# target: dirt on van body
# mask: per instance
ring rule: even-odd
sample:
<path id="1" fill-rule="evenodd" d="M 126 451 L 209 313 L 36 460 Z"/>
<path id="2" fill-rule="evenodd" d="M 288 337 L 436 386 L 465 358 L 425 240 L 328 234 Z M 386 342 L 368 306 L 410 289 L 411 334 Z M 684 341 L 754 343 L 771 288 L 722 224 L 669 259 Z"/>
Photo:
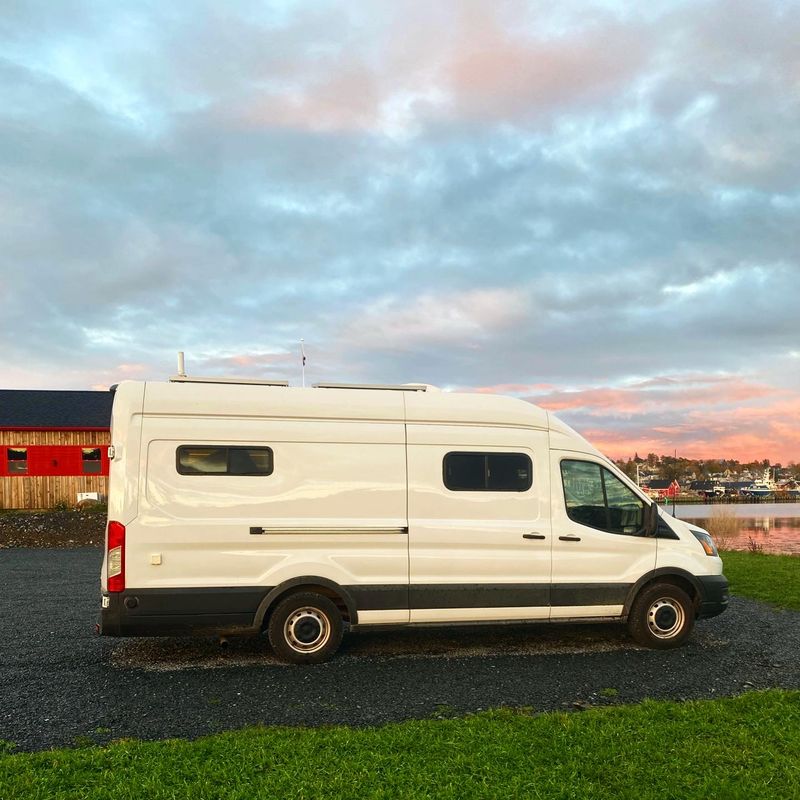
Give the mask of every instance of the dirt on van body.
<path id="1" fill-rule="evenodd" d="M 104 540 L 106 517 L 106 510 L 104 506 L 93 506 L 81 509 L 58 509 L 35 511 L 5 511 L 0 514 L 0 548 L 71 548 L 91 546 L 101 547 Z"/>

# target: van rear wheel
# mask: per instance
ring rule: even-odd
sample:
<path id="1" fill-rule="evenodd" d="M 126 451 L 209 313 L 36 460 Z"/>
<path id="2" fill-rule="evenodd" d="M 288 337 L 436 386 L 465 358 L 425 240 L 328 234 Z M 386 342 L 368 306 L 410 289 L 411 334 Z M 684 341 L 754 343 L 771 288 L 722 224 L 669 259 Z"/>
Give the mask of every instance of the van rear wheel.
<path id="1" fill-rule="evenodd" d="M 341 614 L 331 599 L 315 592 L 298 592 L 285 598 L 276 606 L 269 619 L 267 630 L 269 641 L 276 655 L 282 660 L 289 663 L 304 664 L 322 663 L 332 657 L 341 643 L 343 628 Z"/>
<path id="2" fill-rule="evenodd" d="M 686 642 L 694 626 L 695 616 L 694 606 L 688 594 L 678 586 L 668 583 L 657 583 L 642 590 L 633 602 L 628 618 L 628 627 L 630 635 L 641 645 L 655 649 L 668 649 L 680 646 Z"/>

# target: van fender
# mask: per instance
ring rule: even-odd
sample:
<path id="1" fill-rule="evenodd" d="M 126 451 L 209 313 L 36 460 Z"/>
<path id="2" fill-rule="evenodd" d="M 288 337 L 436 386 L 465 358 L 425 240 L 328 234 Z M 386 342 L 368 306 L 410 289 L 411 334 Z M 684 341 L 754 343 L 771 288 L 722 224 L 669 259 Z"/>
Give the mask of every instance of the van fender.
<path id="1" fill-rule="evenodd" d="M 659 577 L 678 577 L 684 579 L 693 587 L 695 595 L 695 606 L 697 607 L 703 596 L 703 591 L 702 584 L 696 576 L 689 572 L 681 568 L 675 567 L 662 567 L 650 571 L 646 573 L 632 586 L 627 595 L 623 610 L 623 616 L 627 616 L 634 601 L 636 596 L 644 585 Z"/>
<path id="2" fill-rule="evenodd" d="M 357 608 L 352 596 L 345 588 L 331 580 L 317 576 L 310 575 L 308 576 L 298 576 L 283 582 L 272 589 L 262 600 L 256 612 L 254 623 L 254 627 L 261 629 L 267 611 L 276 599 L 295 587 L 311 585 L 321 586 L 337 594 L 344 602 L 350 618 L 350 625 L 357 624 L 358 618 Z"/>

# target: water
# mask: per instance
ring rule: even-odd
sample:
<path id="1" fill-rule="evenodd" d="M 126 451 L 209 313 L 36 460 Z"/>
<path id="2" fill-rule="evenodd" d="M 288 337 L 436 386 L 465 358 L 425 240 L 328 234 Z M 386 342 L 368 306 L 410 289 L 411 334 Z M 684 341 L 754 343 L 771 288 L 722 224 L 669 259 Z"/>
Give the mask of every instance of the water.
<path id="1" fill-rule="evenodd" d="M 783 503 L 777 504 L 760 503 L 750 504 L 676 505 L 675 514 L 678 518 L 705 528 L 710 518 L 722 513 L 735 516 L 738 522 L 738 530 L 725 545 L 731 549 L 748 550 L 751 541 L 762 546 L 763 552 L 800 554 L 800 503 Z M 666 505 L 665 509 L 672 513 L 672 505 Z"/>

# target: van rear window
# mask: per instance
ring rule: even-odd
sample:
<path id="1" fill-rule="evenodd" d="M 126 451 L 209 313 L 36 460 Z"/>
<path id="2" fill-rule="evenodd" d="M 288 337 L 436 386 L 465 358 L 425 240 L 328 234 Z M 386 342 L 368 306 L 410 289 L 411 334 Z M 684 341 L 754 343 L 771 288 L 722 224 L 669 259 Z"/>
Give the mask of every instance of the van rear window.
<path id="1" fill-rule="evenodd" d="M 532 462 L 528 455 L 521 453 L 495 453 L 453 452 L 444 456 L 443 469 L 444 485 L 452 491 L 475 491 L 520 492 L 526 491 L 532 486 Z"/>
<path id="2" fill-rule="evenodd" d="M 178 473 L 185 475 L 236 475 L 243 476 L 270 475 L 273 471 L 273 450 L 267 447 L 254 447 L 203 445 L 185 445 L 177 448 L 176 465 Z"/>

